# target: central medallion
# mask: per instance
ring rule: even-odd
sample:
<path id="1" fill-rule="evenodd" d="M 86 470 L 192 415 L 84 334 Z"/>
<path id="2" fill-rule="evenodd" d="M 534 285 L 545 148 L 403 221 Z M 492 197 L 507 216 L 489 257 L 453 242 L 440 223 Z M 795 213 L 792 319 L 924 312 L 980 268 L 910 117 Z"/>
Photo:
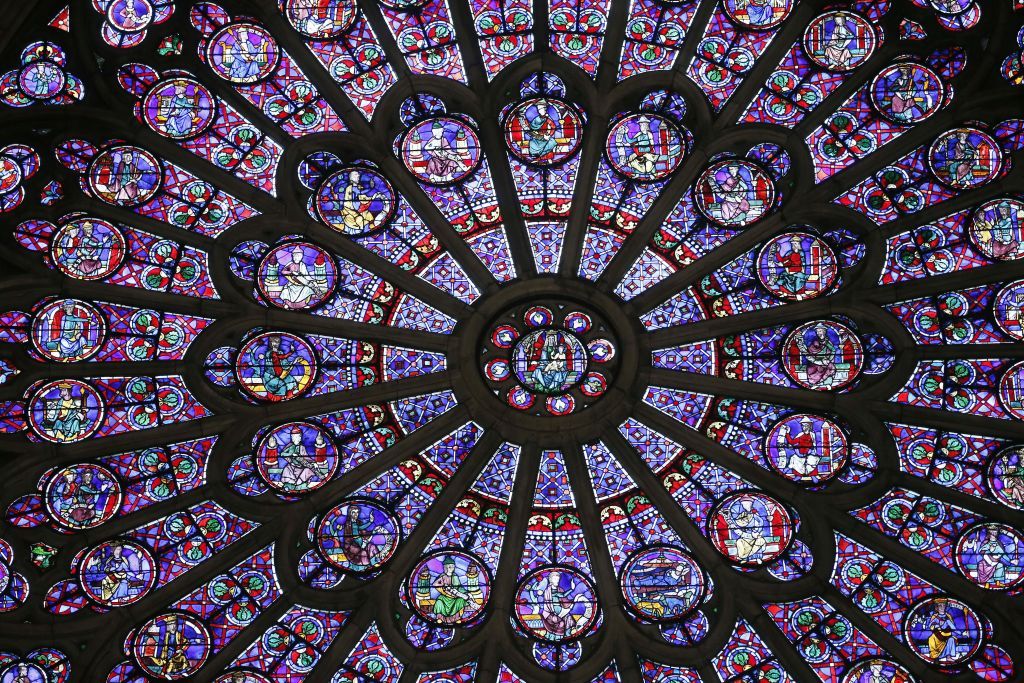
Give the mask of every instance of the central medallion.
<path id="1" fill-rule="evenodd" d="M 512 366 L 515 374 L 521 385 L 531 391 L 547 394 L 561 394 L 569 390 L 583 378 L 589 364 L 589 360 L 586 349 L 576 335 L 562 330 L 545 329 L 532 332 L 521 338 L 515 345 L 512 355 Z"/>
<path id="2" fill-rule="evenodd" d="M 529 414 L 545 416 L 564 416 L 590 406 L 606 393 L 616 368 L 616 343 L 609 327 L 602 317 L 588 306 L 556 298 L 539 305 L 523 303 L 509 307 L 491 323 L 489 333 L 484 340 L 480 363 L 486 381 L 493 393 L 511 407 Z"/>

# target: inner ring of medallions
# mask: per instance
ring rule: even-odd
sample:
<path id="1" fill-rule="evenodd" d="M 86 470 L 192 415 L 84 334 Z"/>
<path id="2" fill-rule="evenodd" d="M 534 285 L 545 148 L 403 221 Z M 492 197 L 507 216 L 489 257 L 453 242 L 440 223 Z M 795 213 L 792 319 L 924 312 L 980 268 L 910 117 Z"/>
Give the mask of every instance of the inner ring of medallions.
<path id="1" fill-rule="evenodd" d="M 573 434 L 575 438 L 595 438 L 609 422 L 624 420 L 643 387 L 639 383 L 642 336 L 639 321 L 628 315 L 623 303 L 580 280 L 540 278 L 512 284 L 484 296 L 473 305 L 473 314 L 461 322 L 453 335 L 458 363 L 452 368 L 456 394 L 476 420 L 521 443 L 529 432 Z M 509 398 L 509 392 L 517 387 L 534 394 L 534 404 L 525 408 Z M 495 343 L 495 333 L 505 327 L 515 327 L 513 334 L 500 345 Z M 497 377 L 488 373 L 493 362 L 508 364 Z M 541 360 L 553 369 L 551 373 L 537 372 Z M 572 395 L 573 408 L 563 411 L 566 402 L 560 398 Z M 539 308 L 542 314 L 527 325 L 527 316 L 535 314 Z M 556 399 L 555 411 L 546 409 L 550 400 Z M 595 363 L 595 349 L 602 360 Z M 579 318 L 589 319 L 589 326 Z"/>

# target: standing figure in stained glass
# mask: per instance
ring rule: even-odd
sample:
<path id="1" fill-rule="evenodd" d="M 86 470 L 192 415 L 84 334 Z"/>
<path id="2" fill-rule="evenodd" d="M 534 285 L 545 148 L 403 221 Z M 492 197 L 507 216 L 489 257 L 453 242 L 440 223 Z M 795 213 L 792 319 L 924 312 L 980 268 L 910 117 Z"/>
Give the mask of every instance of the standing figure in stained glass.
<path id="1" fill-rule="evenodd" d="M 530 156 L 539 161 L 544 159 L 558 147 L 558 141 L 555 136 L 558 125 L 556 121 L 561 120 L 556 109 L 544 101 L 545 107 L 539 106 L 532 108 L 525 113 L 528 123 L 528 129 L 524 132 L 528 138 L 528 150 Z"/>
<path id="2" fill-rule="evenodd" d="M 267 274 L 267 289 L 272 294 L 276 294 L 285 307 L 299 309 L 308 307 L 311 302 L 322 300 L 332 288 L 327 274 L 326 263 L 322 255 L 318 253 L 312 268 L 305 262 L 305 252 L 301 246 L 296 246 L 291 253 L 291 261 L 283 265 L 274 260 L 269 264 Z"/>
<path id="3" fill-rule="evenodd" d="M 128 148 L 120 152 L 103 156 L 97 166 L 100 181 L 106 188 L 106 194 L 110 195 L 116 203 L 124 205 L 134 204 L 141 193 L 140 183 L 143 179 L 144 174 L 133 151 Z"/>

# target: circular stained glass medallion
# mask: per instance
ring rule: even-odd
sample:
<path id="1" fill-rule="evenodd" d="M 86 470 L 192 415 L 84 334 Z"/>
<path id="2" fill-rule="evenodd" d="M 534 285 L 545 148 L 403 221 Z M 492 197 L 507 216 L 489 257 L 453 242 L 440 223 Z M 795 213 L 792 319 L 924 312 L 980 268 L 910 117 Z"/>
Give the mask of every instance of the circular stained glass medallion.
<path id="1" fill-rule="evenodd" d="M 280 51 L 275 41 L 266 29 L 251 23 L 243 22 L 228 25 L 220 29 L 209 41 L 207 47 L 207 60 L 214 72 L 232 83 L 244 85 L 253 84 L 266 78 L 277 68 L 280 57 Z"/>
<path id="2" fill-rule="evenodd" d="M 312 309 L 323 303 L 333 294 L 338 280 L 337 267 L 334 259 L 325 249 L 307 242 L 287 242 L 268 251 L 258 266 L 256 282 L 260 292 L 267 301 L 281 308 L 291 310 Z"/>
<path id="3" fill-rule="evenodd" d="M 173 612 L 159 615 L 151 619 L 137 630 L 131 644 L 131 652 L 136 662 L 146 673 L 160 680 L 182 680 L 194 674 L 202 668 L 211 652 L 211 636 L 204 624 L 191 614 Z"/>
<path id="4" fill-rule="evenodd" d="M 545 166 L 550 166 L 562 163 L 575 154 L 582 139 L 583 122 L 573 107 L 560 100 L 552 98 L 531 98 L 515 106 L 507 115 L 504 126 L 506 143 L 514 156 L 527 163 Z"/>
<path id="5" fill-rule="evenodd" d="M 599 611 L 596 591 L 592 582 L 575 568 L 556 566 L 543 566 L 528 574 L 519 584 L 514 601 L 514 615 L 520 627 L 542 641 L 561 642 L 574 640 L 586 634 L 598 617 Z"/>
<path id="6" fill-rule="evenodd" d="M 732 227 L 743 227 L 753 224 L 772 209 L 775 199 L 775 187 L 771 176 L 760 165 L 741 159 L 717 161 L 702 172 L 694 187 L 695 206 L 706 218 L 716 224 Z"/>
<path id="7" fill-rule="evenodd" d="M 775 236 L 762 247 L 757 259 L 757 274 L 762 285 L 775 296 L 783 299 L 799 301 L 815 298 L 828 292 L 838 281 L 839 267 L 836 255 L 830 246 L 819 237 L 803 232 L 792 232 Z"/>
<path id="8" fill-rule="evenodd" d="M 608 134 L 606 146 L 606 155 L 612 167 L 621 174 L 633 181 L 646 182 L 662 180 L 674 172 L 680 164 L 687 151 L 687 142 L 677 125 L 663 116 L 644 112 L 625 116 L 613 124 Z"/>
<path id="9" fill-rule="evenodd" d="M 652 546 L 637 551 L 626 561 L 620 576 L 620 583 L 627 606 L 642 618 L 656 622 L 667 622 L 678 621 L 691 613 L 705 597 L 706 581 L 703 571 L 695 559 L 682 549 L 670 546 Z"/>
<path id="10" fill-rule="evenodd" d="M 877 39 L 875 28 L 868 19 L 856 13 L 843 10 L 833 10 L 822 14 L 813 19 L 804 33 L 803 44 L 805 53 L 816 64 L 827 71 L 843 72 L 855 69 L 868 60 L 875 50 Z"/>
<path id="11" fill-rule="evenodd" d="M 782 555 L 787 549 L 793 538 L 794 531 L 792 518 L 789 512 L 780 502 L 765 494 L 754 492 L 741 492 L 725 497 L 709 516 L 708 533 L 715 548 L 730 561 L 739 565 L 753 567 L 766 565 Z"/>
<path id="12" fill-rule="evenodd" d="M 490 598 L 491 583 L 489 571 L 480 559 L 467 552 L 450 548 L 436 551 L 424 557 L 408 576 L 406 588 L 408 599 L 419 616 L 429 622 L 441 626 L 453 626 L 471 622 L 482 613 Z"/>
<path id="13" fill-rule="evenodd" d="M 51 300 L 34 314 L 31 330 L 31 338 L 34 349 L 42 356 L 58 362 L 67 363 L 80 361 L 91 357 L 98 351 L 106 336 L 106 320 L 97 308 L 85 301 L 67 298 Z"/>
<path id="14" fill-rule="evenodd" d="M 481 162 L 481 147 L 476 131 L 465 121 L 450 117 L 437 117 L 416 123 L 406 132 L 401 143 L 401 158 L 411 173 L 423 182 L 434 185 L 445 185 L 461 181 L 474 171 Z"/>
<path id="15" fill-rule="evenodd" d="M 928 67 L 912 62 L 904 62 L 885 67 L 873 80 L 870 91 L 872 103 L 882 116 L 897 124 L 906 125 L 918 123 L 934 115 L 942 105 L 945 94 L 945 86 L 937 74 Z"/>
<path id="16" fill-rule="evenodd" d="M 315 352 L 305 340 L 293 334 L 281 332 L 267 332 L 250 339 L 239 351 L 235 366 L 235 370 L 240 387 L 248 394 L 257 400 L 269 402 L 287 401 L 303 395 L 311 387 L 318 368 Z"/>
<path id="17" fill-rule="evenodd" d="M 317 530 L 318 547 L 327 561 L 340 569 L 357 574 L 371 572 L 379 569 L 391 559 L 401 538 L 399 521 L 394 514 L 376 502 L 368 500 L 351 500 L 335 506 L 321 520 Z"/>
<path id="18" fill-rule="evenodd" d="M 322 183 L 317 191 L 315 202 L 316 211 L 322 221 L 335 230 L 343 234 L 353 236 L 365 235 L 379 229 L 388 223 L 396 211 L 397 200 L 393 187 L 379 172 L 366 167 L 354 166 L 335 172 Z"/>
<path id="19" fill-rule="evenodd" d="M 940 134 L 929 148 L 928 158 L 932 171 L 939 180 L 953 188 L 962 189 L 971 189 L 991 182 L 1000 174 L 1002 166 L 1002 152 L 997 142 L 991 135 L 977 128 L 963 127 Z"/>
<path id="20" fill-rule="evenodd" d="M 194 79 L 183 77 L 175 77 L 158 82 L 148 91 L 141 105 L 144 120 L 154 131 L 166 137 L 177 139 L 189 139 L 200 135 L 212 125 L 217 115 L 217 106 L 214 97 L 208 88 Z"/>
<path id="21" fill-rule="evenodd" d="M 788 376 L 801 387 L 819 391 L 837 390 L 847 386 L 856 380 L 864 368 L 864 356 L 863 345 L 859 337 L 846 325 L 833 321 L 813 321 L 796 327 L 786 338 L 782 346 L 783 366 Z"/>

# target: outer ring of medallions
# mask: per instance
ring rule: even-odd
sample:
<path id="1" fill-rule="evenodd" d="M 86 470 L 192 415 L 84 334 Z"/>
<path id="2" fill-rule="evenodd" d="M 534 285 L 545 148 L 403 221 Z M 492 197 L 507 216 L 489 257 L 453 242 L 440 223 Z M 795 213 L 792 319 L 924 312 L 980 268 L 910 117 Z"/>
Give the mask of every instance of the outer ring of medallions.
<path id="1" fill-rule="evenodd" d="M 630 413 L 646 384 L 647 368 L 640 363 L 650 355 L 640 322 L 627 314 L 625 306 L 615 297 L 601 291 L 593 285 L 576 279 L 540 277 L 512 283 L 482 296 L 472 307 L 472 314 L 460 321 L 452 336 L 452 351 L 448 358 L 456 362 L 451 370 L 456 397 L 474 420 L 509 441 L 523 443 L 539 438 L 550 439 L 596 440 L 609 427 L 617 427 Z M 552 301 L 575 302 L 592 310 L 606 321 L 618 345 L 619 366 L 604 396 L 584 410 L 560 417 L 528 415 L 508 405 L 490 390 L 479 367 L 480 351 L 496 319 L 509 308 L 528 303 L 542 305 Z"/>

